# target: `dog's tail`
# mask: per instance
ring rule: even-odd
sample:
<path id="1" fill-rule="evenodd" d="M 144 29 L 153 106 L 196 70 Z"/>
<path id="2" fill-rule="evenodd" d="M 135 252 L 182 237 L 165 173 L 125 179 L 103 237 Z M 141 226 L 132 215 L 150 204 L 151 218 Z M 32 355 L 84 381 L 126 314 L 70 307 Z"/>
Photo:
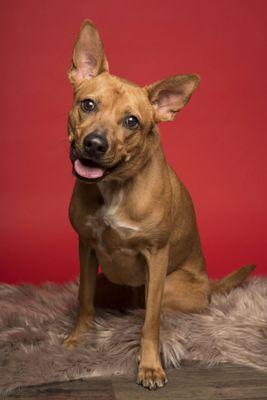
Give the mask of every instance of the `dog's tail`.
<path id="1" fill-rule="evenodd" d="M 255 268 L 257 266 L 253 265 L 247 265 L 236 270 L 229 274 L 225 277 L 220 280 L 216 281 L 210 281 L 211 294 L 214 293 L 228 293 L 229 291 L 237 286 L 246 280 L 246 279 Z"/>

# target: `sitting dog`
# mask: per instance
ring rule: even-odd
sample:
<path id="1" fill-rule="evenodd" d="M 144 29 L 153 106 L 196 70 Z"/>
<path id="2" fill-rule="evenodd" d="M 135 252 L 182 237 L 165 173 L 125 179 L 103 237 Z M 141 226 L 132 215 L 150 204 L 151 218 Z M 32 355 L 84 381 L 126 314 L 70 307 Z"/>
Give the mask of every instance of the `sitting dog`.
<path id="1" fill-rule="evenodd" d="M 122 302 L 131 299 L 128 304 L 145 305 L 145 319 L 141 335 L 137 383 L 150 389 L 161 387 L 168 381 L 161 364 L 159 352 L 160 313 L 162 308 L 187 312 L 199 312 L 208 307 L 212 292 L 227 292 L 245 280 L 254 267 L 243 267 L 217 282 L 210 281 L 207 275 L 192 202 L 189 193 L 166 161 L 161 145 L 157 123 L 172 120 L 188 101 L 199 83 L 199 76 L 194 74 L 173 76 L 142 88 L 133 83 L 110 74 L 101 39 L 93 23 L 86 20 L 81 27 L 73 52 L 72 64 L 68 75 L 74 90 L 74 101 L 68 118 L 68 130 L 70 145 L 70 156 L 76 181 L 70 205 L 70 220 L 79 237 L 80 278 L 78 315 L 74 330 L 65 342 L 65 347 L 74 347 L 89 328 L 92 320 L 96 298 L 106 297 L 106 302 L 113 302 L 117 292 Z M 97 275 L 99 264 L 107 280 L 102 296 L 97 295 Z M 136 289 L 124 290 L 131 287 Z"/>

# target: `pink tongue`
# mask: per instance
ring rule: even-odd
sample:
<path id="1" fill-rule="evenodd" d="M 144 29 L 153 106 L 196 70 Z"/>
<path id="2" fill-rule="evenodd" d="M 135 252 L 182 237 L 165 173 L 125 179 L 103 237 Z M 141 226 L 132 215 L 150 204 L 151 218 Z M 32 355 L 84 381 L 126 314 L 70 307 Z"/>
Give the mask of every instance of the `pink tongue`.
<path id="1" fill-rule="evenodd" d="M 90 167 L 83 164 L 81 162 L 79 159 L 76 159 L 74 164 L 74 168 L 77 174 L 85 178 L 92 179 L 98 178 L 103 176 L 104 171 L 100 168 L 94 167 Z"/>

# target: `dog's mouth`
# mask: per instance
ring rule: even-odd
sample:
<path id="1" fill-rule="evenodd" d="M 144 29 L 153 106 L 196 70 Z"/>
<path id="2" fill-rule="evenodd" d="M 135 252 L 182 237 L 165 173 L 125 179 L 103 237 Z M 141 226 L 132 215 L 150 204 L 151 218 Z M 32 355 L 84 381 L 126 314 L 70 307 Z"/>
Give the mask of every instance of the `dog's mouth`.
<path id="1" fill-rule="evenodd" d="M 73 174 L 79 179 L 86 182 L 97 182 L 101 180 L 107 175 L 114 171 L 116 169 L 122 164 L 123 160 L 121 160 L 111 167 L 106 167 L 93 160 L 89 159 L 80 158 L 76 158 L 73 162 Z"/>
<path id="2" fill-rule="evenodd" d="M 74 162 L 73 165 L 73 171 L 75 175 L 79 178 L 84 178 L 82 179 L 93 181 L 102 179 L 105 173 L 105 169 L 96 162 L 91 160 L 77 158 Z"/>

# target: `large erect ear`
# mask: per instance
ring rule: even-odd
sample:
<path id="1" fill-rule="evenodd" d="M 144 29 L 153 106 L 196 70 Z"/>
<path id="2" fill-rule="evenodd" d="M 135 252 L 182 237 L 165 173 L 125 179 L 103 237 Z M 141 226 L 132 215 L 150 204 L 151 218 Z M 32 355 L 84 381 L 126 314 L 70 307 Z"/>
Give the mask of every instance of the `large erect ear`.
<path id="1" fill-rule="evenodd" d="M 91 78 L 105 71 L 108 71 L 108 63 L 105 56 L 104 51 L 103 44 L 98 32 L 96 28 L 92 22 L 88 20 L 85 20 L 82 25 L 79 32 L 78 37 L 75 43 L 73 51 L 72 64 L 68 74 L 70 80 L 73 85 L 77 84 L 80 81 L 85 78 Z"/>
<path id="2" fill-rule="evenodd" d="M 148 93 L 149 99 L 153 106 L 155 110 L 155 116 L 156 122 L 165 121 L 169 121 L 174 119 L 176 112 L 180 111 L 189 100 L 192 94 L 198 85 L 200 80 L 198 75 L 192 74 L 194 75 L 177 75 L 155 83 L 146 87 Z"/>

